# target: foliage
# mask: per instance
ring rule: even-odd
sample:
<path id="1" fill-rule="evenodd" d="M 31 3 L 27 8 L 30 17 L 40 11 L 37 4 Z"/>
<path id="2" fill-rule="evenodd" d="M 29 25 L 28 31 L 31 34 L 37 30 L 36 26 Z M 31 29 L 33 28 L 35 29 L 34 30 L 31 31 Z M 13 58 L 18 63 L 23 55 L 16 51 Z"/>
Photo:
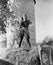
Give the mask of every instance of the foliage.
<path id="1" fill-rule="evenodd" d="M 44 40 L 42 41 L 42 45 L 46 45 L 44 44 L 49 45 L 53 45 L 53 38 L 50 36 L 46 36 Z"/>

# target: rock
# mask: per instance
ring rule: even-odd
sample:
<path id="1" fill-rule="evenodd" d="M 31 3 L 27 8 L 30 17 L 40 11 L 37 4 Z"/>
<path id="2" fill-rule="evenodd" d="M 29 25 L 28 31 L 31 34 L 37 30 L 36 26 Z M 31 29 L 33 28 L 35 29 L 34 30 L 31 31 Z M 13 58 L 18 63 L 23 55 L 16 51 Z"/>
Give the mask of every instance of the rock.
<path id="1" fill-rule="evenodd" d="M 11 52 L 8 53 L 6 57 L 7 60 L 9 60 L 9 62 L 14 62 L 12 63 L 17 65 L 21 63 L 20 62 L 25 64 L 22 65 L 26 65 L 30 63 L 31 61 L 32 63 L 35 62 L 36 58 L 37 55 L 38 57 L 37 50 L 35 47 L 36 47 L 35 45 L 34 48 L 33 48 L 29 51 L 28 52 L 24 50 L 22 49 L 24 48 L 22 48 L 18 50 L 17 48 L 17 51 L 14 47 L 14 51 L 10 49 Z M 34 58 L 34 60 L 32 62 L 31 59 Z"/>
<path id="2" fill-rule="evenodd" d="M 0 59 L 0 65 L 14 65 L 14 64 L 4 60 Z"/>

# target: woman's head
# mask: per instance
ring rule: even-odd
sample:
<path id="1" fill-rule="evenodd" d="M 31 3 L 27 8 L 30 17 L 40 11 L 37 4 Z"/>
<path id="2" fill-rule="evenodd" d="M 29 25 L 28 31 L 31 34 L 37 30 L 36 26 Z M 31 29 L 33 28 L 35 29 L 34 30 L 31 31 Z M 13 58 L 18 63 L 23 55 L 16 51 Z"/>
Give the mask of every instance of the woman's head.
<path id="1" fill-rule="evenodd" d="M 23 14 L 23 19 L 26 20 L 27 19 L 27 15 L 25 14 Z"/>

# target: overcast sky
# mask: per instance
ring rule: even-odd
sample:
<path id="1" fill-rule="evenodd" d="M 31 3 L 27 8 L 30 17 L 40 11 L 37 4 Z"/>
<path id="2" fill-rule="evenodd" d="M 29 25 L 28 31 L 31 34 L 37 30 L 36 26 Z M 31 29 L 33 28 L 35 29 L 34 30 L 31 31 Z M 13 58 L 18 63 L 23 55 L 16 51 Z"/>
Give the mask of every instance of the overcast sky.
<path id="1" fill-rule="evenodd" d="M 37 42 L 43 40 L 46 36 L 51 35 L 53 35 L 53 0 L 37 0 L 36 7 L 36 38 Z"/>

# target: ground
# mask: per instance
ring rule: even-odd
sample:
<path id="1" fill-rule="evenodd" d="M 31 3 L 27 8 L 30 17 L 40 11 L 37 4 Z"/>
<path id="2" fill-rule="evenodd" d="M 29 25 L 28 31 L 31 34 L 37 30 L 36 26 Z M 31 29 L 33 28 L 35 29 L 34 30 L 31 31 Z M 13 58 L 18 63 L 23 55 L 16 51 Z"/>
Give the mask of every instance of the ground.
<path id="1" fill-rule="evenodd" d="M 36 60 L 36 56 L 38 56 L 37 47 L 36 46 L 32 46 L 32 49 L 29 51 L 24 50 L 24 48 L 9 48 L 11 49 L 4 48 L 0 49 L 1 53 L 0 51 L 0 59 L 7 61 L 14 64 L 15 65 L 16 65 L 20 62 L 23 63 L 21 62 L 25 63 L 25 65 L 30 63 L 31 59 L 34 58 L 32 59 Z"/>

